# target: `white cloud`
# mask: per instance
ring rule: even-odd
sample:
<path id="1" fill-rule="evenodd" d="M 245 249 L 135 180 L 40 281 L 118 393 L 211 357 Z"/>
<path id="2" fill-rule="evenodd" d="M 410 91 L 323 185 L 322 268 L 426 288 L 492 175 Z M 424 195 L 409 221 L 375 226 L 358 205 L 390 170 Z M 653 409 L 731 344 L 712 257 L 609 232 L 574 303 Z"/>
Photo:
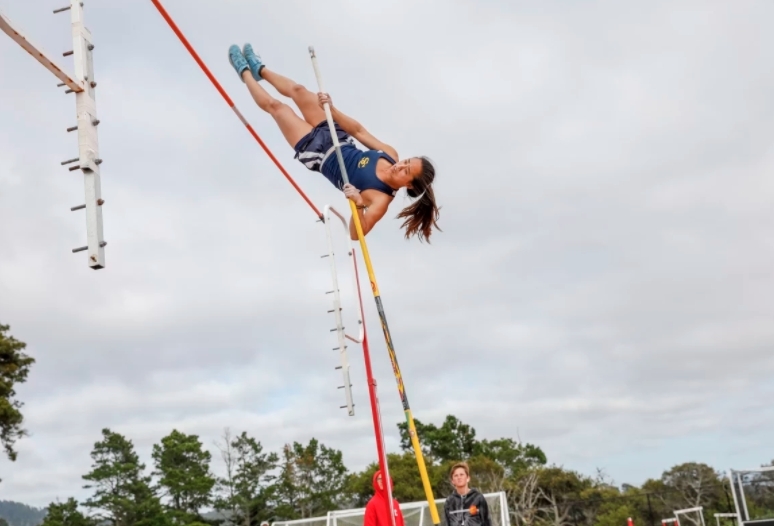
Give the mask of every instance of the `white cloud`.
<path id="1" fill-rule="evenodd" d="M 590 472 L 598 465 L 619 481 L 638 483 L 679 461 L 701 460 L 722 468 L 768 462 L 774 363 L 771 357 L 772 225 L 772 77 L 768 3 L 650 3 L 647 8 L 617 3 L 520 5 L 512 2 L 395 2 L 386 13 L 364 2 L 221 3 L 215 11 L 203 4 L 168 0 L 165 5 L 246 117 L 318 206 L 346 204 L 325 179 L 300 167 L 273 123 L 254 104 L 226 60 L 227 46 L 252 41 L 269 65 L 315 89 L 306 47 L 316 45 L 326 84 L 336 103 L 406 155 L 428 154 L 437 164 L 442 229 L 430 246 L 404 240 L 395 216 L 404 196 L 368 240 L 414 417 L 435 423 L 451 412 L 474 426 L 482 437 L 518 436 L 545 448 L 551 461 Z M 9 40 L 0 40 L 0 89 L 7 104 L 0 106 L 0 317 L 38 360 L 27 383 L 19 389 L 32 436 L 19 442 L 19 461 L 0 461 L 2 497 L 42 506 L 55 499 L 84 495 L 79 477 L 89 469 L 89 451 L 104 426 L 127 434 L 148 462 L 151 445 L 174 428 L 200 434 L 210 449 L 224 427 L 249 431 L 271 448 L 313 437 L 344 451 L 346 462 L 356 470 L 374 458 L 361 353 L 350 350 L 357 416 L 349 419 L 344 411 L 330 318 L 324 233 L 313 215 L 233 115 L 149 2 L 135 7 L 88 5 L 87 23 L 95 38 L 108 268 L 95 272 L 69 250 L 84 243 L 83 215 L 68 208 L 83 201 L 81 177 L 58 166 L 74 151 L 72 99 L 55 91 L 53 77 Z M 389 448 L 398 448 L 395 425 L 402 416 L 375 309 L 365 284 L 368 326 Z M 68 46 L 68 23 L 21 3 L 7 13 L 52 52 Z"/>

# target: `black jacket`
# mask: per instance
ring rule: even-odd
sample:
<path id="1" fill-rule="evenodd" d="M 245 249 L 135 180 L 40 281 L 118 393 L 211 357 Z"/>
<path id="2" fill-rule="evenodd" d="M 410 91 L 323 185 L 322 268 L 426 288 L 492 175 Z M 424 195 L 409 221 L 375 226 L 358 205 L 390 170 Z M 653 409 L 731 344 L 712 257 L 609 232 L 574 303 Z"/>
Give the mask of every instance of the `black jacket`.
<path id="1" fill-rule="evenodd" d="M 455 491 L 446 499 L 444 512 L 446 520 L 447 526 L 491 526 L 491 518 L 489 512 L 488 505 L 484 496 L 478 491 L 471 488 L 466 495 L 462 496 Z"/>

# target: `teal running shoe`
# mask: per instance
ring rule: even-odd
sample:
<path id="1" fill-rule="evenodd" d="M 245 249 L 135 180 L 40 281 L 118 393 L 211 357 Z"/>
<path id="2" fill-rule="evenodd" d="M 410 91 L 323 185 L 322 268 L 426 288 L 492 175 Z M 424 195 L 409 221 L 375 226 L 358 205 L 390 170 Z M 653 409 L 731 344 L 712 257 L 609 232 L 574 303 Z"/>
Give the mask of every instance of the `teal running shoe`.
<path id="1" fill-rule="evenodd" d="M 259 55 L 254 52 L 252 45 L 248 43 L 244 45 L 242 52 L 243 55 L 246 60 L 253 77 L 257 81 L 263 80 L 259 72 L 265 67 Z"/>
<path id="2" fill-rule="evenodd" d="M 237 45 L 231 45 L 228 51 L 229 61 L 236 71 L 239 77 L 244 81 L 242 78 L 242 73 L 249 68 L 248 62 L 245 58 Z"/>

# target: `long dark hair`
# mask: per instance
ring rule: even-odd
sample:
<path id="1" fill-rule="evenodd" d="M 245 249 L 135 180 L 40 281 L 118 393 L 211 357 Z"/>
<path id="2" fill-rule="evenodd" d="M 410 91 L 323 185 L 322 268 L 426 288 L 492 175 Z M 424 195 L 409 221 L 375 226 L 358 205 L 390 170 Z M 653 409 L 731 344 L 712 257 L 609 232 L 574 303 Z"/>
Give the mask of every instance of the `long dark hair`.
<path id="1" fill-rule="evenodd" d="M 407 219 L 400 227 L 405 228 L 405 234 L 406 240 L 413 235 L 417 235 L 421 241 L 425 240 L 429 241 L 433 227 L 440 231 L 437 222 L 439 215 L 439 208 L 436 204 L 432 183 L 435 177 L 435 169 L 431 161 L 426 157 L 420 157 L 422 171 L 420 175 L 412 181 L 412 188 L 407 188 L 407 195 L 416 201 L 402 210 L 397 217 Z"/>

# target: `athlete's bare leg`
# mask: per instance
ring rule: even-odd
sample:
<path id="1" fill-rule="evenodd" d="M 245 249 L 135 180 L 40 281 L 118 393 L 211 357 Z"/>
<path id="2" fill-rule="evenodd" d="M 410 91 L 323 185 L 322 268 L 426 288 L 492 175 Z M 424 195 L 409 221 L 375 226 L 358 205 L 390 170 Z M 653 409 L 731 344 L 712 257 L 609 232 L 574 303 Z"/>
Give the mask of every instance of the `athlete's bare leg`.
<path id="1" fill-rule="evenodd" d="M 251 95 L 259 107 L 271 115 L 274 119 L 291 147 L 295 147 L 299 140 L 312 130 L 313 126 L 304 120 L 297 116 L 291 107 L 272 97 L 252 76 L 248 68 L 241 75 Z M 264 75 L 266 71 L 265 67 L 261 73 Z"/>
<path id="2" fill-rule="evenodd" d="M 326 119 L 324 111 L 318 104 L 317 95 L 306 88 L 302 85 L 282 75 L 271 70 L 264 66 L 261 70 L 260 76 L 274 87 L 281 94 L 292 99 L 301 112 L 306 122 L 312 126 L 316 126 Z"/>

